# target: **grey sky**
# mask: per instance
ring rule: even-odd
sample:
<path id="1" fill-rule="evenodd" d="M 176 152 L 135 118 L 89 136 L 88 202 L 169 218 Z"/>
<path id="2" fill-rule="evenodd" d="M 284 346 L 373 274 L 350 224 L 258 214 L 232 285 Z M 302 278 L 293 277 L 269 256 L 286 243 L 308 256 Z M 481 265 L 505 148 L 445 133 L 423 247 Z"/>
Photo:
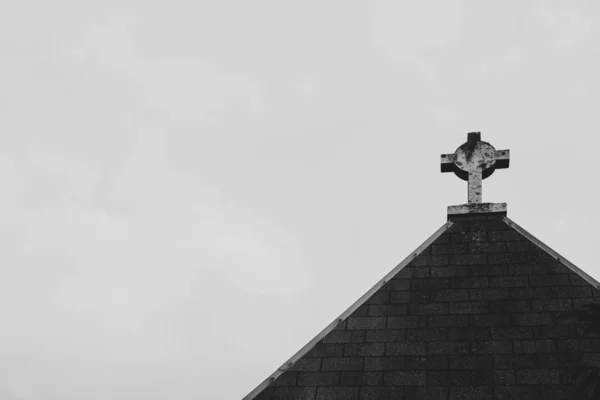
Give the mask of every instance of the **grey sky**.
<path id="1" fill-rule="evenodd" d="M 453 152 L 474 130 L 498 149 L 511 149 L 511 167 L 484 181 L 483 201 L 508 202 L 508 216 L 594 277 L 600 278 L 596 251 L 600 196 L 597 174 L 599 137 L 600 6 L 592 1 L 417 2 L 395 1 L 11 1 L 0 14 L 0 185 L 0 236 L 3 244 L 0 259 L 0 398 L 8 400 L 236 399 L 244 396 L 304 345 L 446 221 L 446 206 L 466 202 L 466 183 L 439 171 L 439 154 Z"/>

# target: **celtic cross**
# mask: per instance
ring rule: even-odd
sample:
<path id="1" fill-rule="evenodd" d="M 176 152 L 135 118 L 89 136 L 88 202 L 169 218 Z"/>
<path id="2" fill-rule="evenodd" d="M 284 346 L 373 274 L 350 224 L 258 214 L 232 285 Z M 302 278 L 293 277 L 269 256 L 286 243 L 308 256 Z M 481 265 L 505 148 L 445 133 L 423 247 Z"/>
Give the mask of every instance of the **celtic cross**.
<path id="1" fill-rule="evenodd" d="M 454 172 L 459 178 L 468 182 L 468 204 L 482 203 L 482 180 L 488 177 L 497 169 L 509 168 L 509 164 L 510 154 L 509 150 L 496 150 L 489 143 L 481 141 L 481 136 L 480 132 L 468 133 L 467 142 L 462 145 L 452 154 L 443 154 L 441 157 L 441 172 Z"/>

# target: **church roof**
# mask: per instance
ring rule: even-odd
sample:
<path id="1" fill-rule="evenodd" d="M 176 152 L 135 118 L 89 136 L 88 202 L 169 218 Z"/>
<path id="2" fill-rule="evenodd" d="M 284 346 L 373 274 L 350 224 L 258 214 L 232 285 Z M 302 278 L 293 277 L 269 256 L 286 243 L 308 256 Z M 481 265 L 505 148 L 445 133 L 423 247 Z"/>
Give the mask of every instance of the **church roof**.
<path id="1" fill-rule="evenodd" d="M 589 304 L 600 304 L 600 284 L 595 280 L 507 217 L 505 204 L 481 203 L 481 180 L 476 178 L 475 185 L 469 185 L 471 203 L 448 208 L 448 221 L 421 245 L 322 331 L 244 398 L 251 399 L 510 399 L 514 398 L 573 399 L 573 381 L 568 366 L 600 352 L 600 338 L 586 332 L 573 318 L 574 312 Z M 467 147 L 468 142 L 458 150 L 472 151 L 471 160 L 478 158 L 476 146 Z M 494 165 L 488 162 L 478 178 L 483 179 L 492 174 L 484 170 Z M 502 153 L 483 146 L 484 151 L 503 157 Z"/>

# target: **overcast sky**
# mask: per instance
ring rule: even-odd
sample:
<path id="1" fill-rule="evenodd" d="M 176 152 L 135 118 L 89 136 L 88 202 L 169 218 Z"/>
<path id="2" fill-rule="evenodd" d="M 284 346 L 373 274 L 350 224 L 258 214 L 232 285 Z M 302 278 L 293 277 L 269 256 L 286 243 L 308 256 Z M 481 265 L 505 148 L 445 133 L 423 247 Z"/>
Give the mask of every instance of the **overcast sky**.
<path id="1" fill-rule="evenodd" d="M 440 171 L 440 154 L 453 152 L 473 130 L 498 149 L 511 149 L 510 169 L 498 171 L 483 184 L 483 201 L 508 202 L 508 216 L 596 279 L 600 277 L 598 261 L 600 107 L 600 4 L 592 1 L 413 2 L 403 1 L 252 1 L 153 1 L 31 1 L 6 2 L 0 15 L 0 240 L 0 397 L 4 400 L 139 400 L 238 399 L 247 394 L 332 321 L 445 222 L 447 206 L 466 202 L 467 183 Z"/>

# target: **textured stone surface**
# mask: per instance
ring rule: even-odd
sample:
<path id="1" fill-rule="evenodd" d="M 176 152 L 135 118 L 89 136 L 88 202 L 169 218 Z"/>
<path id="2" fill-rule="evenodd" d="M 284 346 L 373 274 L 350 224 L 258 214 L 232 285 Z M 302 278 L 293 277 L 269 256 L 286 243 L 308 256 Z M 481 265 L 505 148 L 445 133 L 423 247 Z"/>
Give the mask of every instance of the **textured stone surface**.
<path id="1" fill-rule="evenodd" d="M 600 302 L 600 293 L 582 278 L 546 254 L 500 219 L 478 216 L 454 217 L 455 224 L 325 337 L 301 359 L 260 393 L 256 399 L 440 399 L 573 399 L 573 387 L 566 363 L 584 357 L 600 356 L 600 338 L 587 333 L 578 324 L 563 318 L 586 304 Z"/>

